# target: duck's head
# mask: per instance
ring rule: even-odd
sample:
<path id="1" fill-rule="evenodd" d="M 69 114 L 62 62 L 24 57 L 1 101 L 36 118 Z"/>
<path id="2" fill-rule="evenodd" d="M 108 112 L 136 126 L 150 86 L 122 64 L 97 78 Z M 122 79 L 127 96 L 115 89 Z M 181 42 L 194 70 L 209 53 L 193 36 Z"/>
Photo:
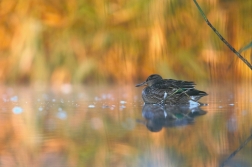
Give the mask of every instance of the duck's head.
<path id="1" fill-rule="evenodd" d="M 162 78 L 160 75 L 156 74 L 153 74 L 149 76 L 146 81 L 136 85 L 136 87 L 145 86 L 151 86 L 155 83 L 163 79 Z"/>

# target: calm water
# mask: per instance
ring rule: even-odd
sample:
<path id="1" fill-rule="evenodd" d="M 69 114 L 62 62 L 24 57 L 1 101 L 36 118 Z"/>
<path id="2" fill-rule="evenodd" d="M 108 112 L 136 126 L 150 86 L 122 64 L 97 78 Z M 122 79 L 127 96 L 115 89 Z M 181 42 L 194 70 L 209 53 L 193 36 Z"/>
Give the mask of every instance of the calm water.
<path id="1" fill-rule="evenodd" d="M 174 107 L 144 106 L 141 97 L 141 89 L 132 86 L 90 87 L 74 87 L 67 85 L 56 89 L 42 88 L 28 88 L 4 87 L 0 89 L 1 96 L 0 103 L 1 107 L 0 112 L 0 166 L 17 167 L 29 166 L 56 167 L 100 166 L 161 167 L 165 166 L 174 167 L 182 166 L 187 167 L 204 166 L 208 167 L 225 166 L 252 166 L 252 143 L 250 139 L 252 123 L 252 91 L 251 84 L 245 84 L 201 85 L 199 82 L 197 88 L 206 91 L 209 95 L 200 100 L 204 103 L 208 103 L 208 106 L 196 107 Z"/>

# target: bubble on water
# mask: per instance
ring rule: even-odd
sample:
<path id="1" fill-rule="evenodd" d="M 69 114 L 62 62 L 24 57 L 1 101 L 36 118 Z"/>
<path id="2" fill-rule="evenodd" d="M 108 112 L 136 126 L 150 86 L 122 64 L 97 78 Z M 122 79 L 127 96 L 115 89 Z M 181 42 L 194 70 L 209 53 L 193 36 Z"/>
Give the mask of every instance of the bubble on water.
<path id="1" fill-rule="evenodd" d="M 224 108 L 221 106 L 219 106 L 219 108 Z"/>
<path id="2" fill-rule="evenodd" d="M 121 105 L 120 108 L 120 110 L 122 110 L 127 107 L 123 105 Z"/>
<path id="3" fill-rule="evenodd" d="M 104 104 L 103 103 L 102 108 L 109 108 L 109 106 Z"/>
<path id="4" fill-rule="evenodd" d="M 17 102 L 18 101 L 18 97 L 16 96 L 14 96 L 9 99 L 13 102 Z"/>
<path id="5" fill-rule="evenodd" d="M 95 108 L 95 105 L 89 105 L 88 108 Z"/>
<path id="6" fill-rule="evenodd" d="M 234 106 L 234 104 L 229 104 L 230 106 Z"/>
<path id="7" fill-rule="evenodd" d="M 55 102 L 56 100 L 57 99 L 52 99 L 52 102 Z"/>
<path id="8" fill-rule="evenodd" d="M 17 106 L 12 109 L 12 110 L 14 114 L 19 114 L 23 112 L 23 109 L 21 107 Z"/>
<path id="9" fill-rule="evenodd" d="M 122 100 L 121 102 L 120 100 L 120 104 L 126 104 L 127 102 Z"/>
<path id="10" fill-rule="evenodd" d="M 67 118 L 67 113 L 64 111 L 62 110 L 57 113 L 57 117 L 63 120 Z"/>
<path id="11" fill-rule="evenodd" d="M 43 108 L 41 107 L 38 108 L 39 111 L 43 111 Z"/>

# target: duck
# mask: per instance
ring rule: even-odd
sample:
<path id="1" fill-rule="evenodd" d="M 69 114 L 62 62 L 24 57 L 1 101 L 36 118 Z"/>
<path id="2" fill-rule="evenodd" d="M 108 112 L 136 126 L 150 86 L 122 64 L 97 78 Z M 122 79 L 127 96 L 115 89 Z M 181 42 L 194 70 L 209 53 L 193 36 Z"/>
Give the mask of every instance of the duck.
<path id="1" fill-rule="evenodd" d="M 195 85 L 197 85 L 192 81 L 187 81 L 171 79 L 164 79 L 158 74 L 152 74 L 143 82 L 136 85 L 136 87 L 138 87 L 145 86 L 145 87 L 142 91 L 142 98 L 145 104 L 157 104 L 178 105 L 182 105 L 189 104 L 187 105 L 196 104 L 201 105 L 203 104 L 197 101 L 202 97 L 205 96 L 209 95 L 205 92 L 200 90 L 195 89 Z"/>

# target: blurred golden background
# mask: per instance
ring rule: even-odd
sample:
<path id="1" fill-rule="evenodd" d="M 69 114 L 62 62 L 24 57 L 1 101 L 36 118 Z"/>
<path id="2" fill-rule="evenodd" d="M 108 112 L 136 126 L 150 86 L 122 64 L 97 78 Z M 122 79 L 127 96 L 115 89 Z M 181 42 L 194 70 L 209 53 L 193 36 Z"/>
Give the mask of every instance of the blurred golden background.
<path id="1" fill-rule="evenodd" d="M 152 73 L 158 73 L 167 78 L 184 79 L 198 81 L 213 82 L 218 81 L 251 80 L 251 70 L 229 50 L 207 25 L 192 1 L 162 0 L 83 0 L 7 0 L 0 0 L 0 84 L 11 84 L 48 83 L 52 84 L 71 83 L 75 84 L 84 83 L 128 83 L 139 80 L 143 80 Z M 206 14 L 209 20 L 231 45 L 238 50 L 251 42 L 252 26 L 251 22 L 252 8 L 252 1 L 244 0 L 237 1 L 233 0 L 199 0 L 198 2 Z M 251 48 L 241 53 L 251 63 Z"/>

